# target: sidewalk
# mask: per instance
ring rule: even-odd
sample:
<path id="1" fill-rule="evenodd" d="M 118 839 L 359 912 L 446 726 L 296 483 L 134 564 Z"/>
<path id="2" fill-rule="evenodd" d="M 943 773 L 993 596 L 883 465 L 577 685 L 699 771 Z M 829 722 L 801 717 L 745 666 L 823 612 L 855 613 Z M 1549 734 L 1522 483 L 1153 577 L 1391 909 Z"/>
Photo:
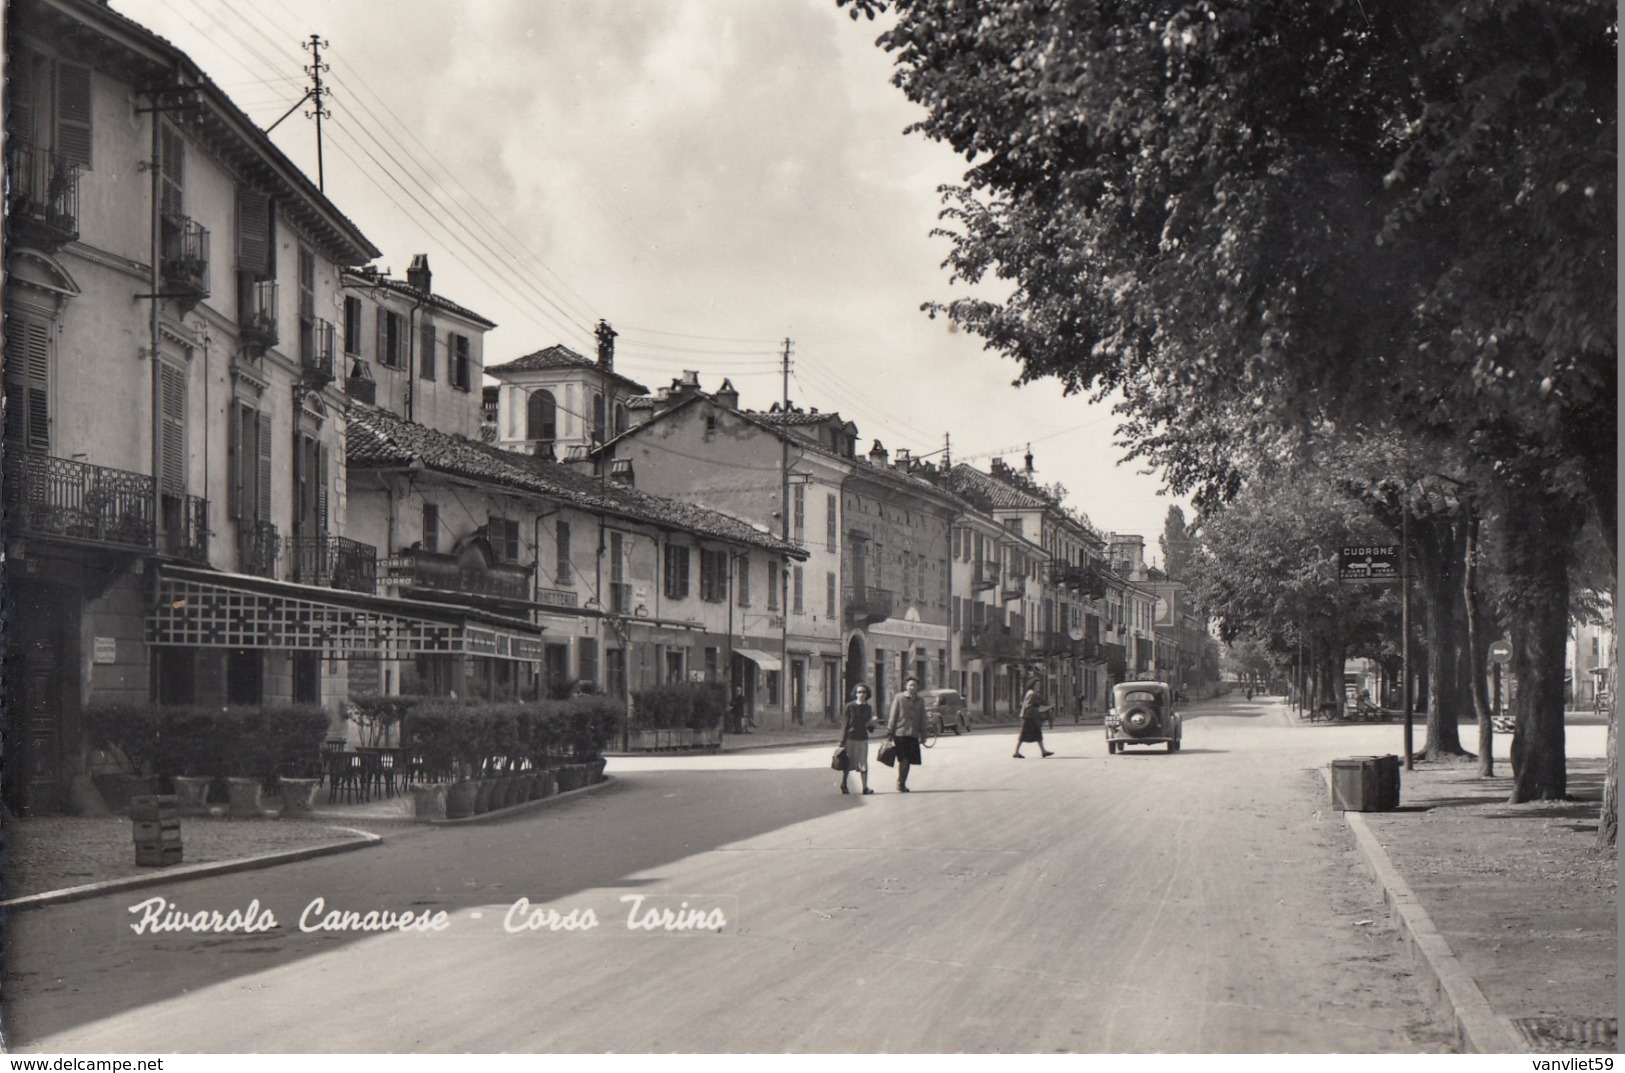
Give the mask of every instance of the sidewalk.
<path id="1" fill-rule="evenodd" d="M 1508 806 L 1510 778 L 1502 761 L 1495 779 L 1478 779 L 1472 765 L 1420 765 L 1402 774 L 1399 810 L 1341 815 L 1394 912 L 1390 923 L 1407 938 L 1421 979 L 1433 984 L 1441 1018 L 1456 1024 L 1462 1051 L 1604 1053 L 1615 1050 L 1617 1037 L 1617 853 L 1598 854 L 1594 839 L 1605 760 L 1573 757 L 1568 764 L 1571 801 Z M 415 828 L 409 796 L 358 804 L 320 805 L 311 818 L 249 819 L 198 817 L 183 820 L 185 863 L 174 869 L 145 869 L 134 866 L 130 821 L 121 817 L 8 819 L 5 831 L 5 900 L 98 884 L 164 885 L 195 869 L 265 867 L 307 855 L 363 848 Z M 836 729 L 823 723 L 724 736 L 724 752 L 835 744 Z M 1014 721 L 977 723 L 972 733 L 1006 733 Z"/>

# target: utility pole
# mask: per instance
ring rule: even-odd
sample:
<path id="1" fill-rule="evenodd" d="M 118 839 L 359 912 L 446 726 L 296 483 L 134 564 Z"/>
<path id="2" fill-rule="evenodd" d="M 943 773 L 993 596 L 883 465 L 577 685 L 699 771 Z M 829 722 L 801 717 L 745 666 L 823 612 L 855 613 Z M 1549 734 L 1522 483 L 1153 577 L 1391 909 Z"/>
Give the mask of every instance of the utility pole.
<path id="1" fill-rule="evenodd" d="M 322 74 L 331 68 L 321 62 L 320 49 L 329 45 L 313 32 L 306 45 L 312 53 L 312 64 L 303 70 L 314 80 L 308 97 L 312 102 L 312 110 L 305 113 L 308 118 L 314 118 L 316 130 L 318 189 L 325 194 L 323 157 L 322 118 L 332 116 L 323 106 L 324 87 L 322 81 Z"/>
<path id="2" fill-rule="evenodd" d="M 781 536 L 787 546 L 790 542 L 789 442 L 789 397 L 788 390 L 792 343 L 788 336 L 784 341 L 781 362 L 781 408 L 782 422 L 780 430 L 781 452 Z M 791 611 L 789 578 L 793 567 L 787 556 L 779 581 L 781 588 L 781 662 L 780 698 L 787 725 L 793 710 L 790 693 L 792 683 L 788 647 L 788 627 Z"/>

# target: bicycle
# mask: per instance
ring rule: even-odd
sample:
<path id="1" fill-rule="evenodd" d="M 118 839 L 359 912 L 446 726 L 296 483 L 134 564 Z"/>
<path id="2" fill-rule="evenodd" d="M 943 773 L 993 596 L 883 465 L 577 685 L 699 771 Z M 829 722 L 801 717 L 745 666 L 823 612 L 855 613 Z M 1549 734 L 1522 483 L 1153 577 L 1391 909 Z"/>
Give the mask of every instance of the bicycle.
<path id="1" fill-rule="evenodd" d="M 940 719 L 927 718 L 924 734 L 921 743 L 923 747 L 928 748 L 933 747 L 941 733 L 942 727 Z"/>

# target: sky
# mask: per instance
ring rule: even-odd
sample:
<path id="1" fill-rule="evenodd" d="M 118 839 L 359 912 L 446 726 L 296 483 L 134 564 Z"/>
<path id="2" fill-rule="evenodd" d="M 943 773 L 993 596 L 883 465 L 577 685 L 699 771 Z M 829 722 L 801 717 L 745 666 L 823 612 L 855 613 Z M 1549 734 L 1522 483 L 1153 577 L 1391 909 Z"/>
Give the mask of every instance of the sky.
<path id="1" fill-rule="evenodd" d="M 1143 535 L 1153 562 L 1170 503 L 1193 512 L 1138 463 L 1120 464 L 1110 407 L 1063 395 L 1053 379 L 1015 388 L 1018 365 L 920 311 L 921 303 L 960 296 L 942 265 L 949 243 L 936 235 L 940 185 L 958 182 L 967 165 L 949 149 L 903 130 L 923 113 L 890 84 L 891 58 L 873 43 L 882 24 L 852 19 L 830 0 L 568 0 L 112 0 L 112 7 L 182 48 L 312 178 L 318 175 L 316 127 L 307 101 L 310 35 L 320 35 L 326 102 L 319 173 L 327 195 L 384 253 L 378 263 L 402 278 L 413 254 L 428 253 L 436 292 L 498 323 L 484 341 L 488 366 L 559 343 L 591 356 L 599 318 L 617 330 L 616 369 L 655 389 L 694 369 L 706 391 L 731 378 L 745 406 L 763 410 L 781 398 L 780 356 L 790 341 L 792 405 L 838 412 L 859 425 L 861 451 L 874 440 L 939 460 L 946 434 L 953 458 L 986 469 L 993 456 L 1019 467 L 1030 443 L 1038 482 L 1067 488 L 1067 502 L 1104 530 Z"/>

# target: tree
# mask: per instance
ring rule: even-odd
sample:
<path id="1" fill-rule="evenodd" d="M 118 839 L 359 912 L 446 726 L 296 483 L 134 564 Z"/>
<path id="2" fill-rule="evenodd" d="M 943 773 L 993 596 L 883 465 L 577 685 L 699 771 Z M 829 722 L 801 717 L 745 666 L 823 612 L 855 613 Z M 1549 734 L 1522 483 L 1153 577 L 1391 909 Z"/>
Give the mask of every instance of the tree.
<path id="1" fill-rule="evenodd" d="M 1183 581 L 1188 571 L 1192 550 L 1194 525 L 1187 525 L 1183 511 L 1178 505 L 1171 505 L 1165 517 L 1164 530 L 1160 538 L 1164 569 L 1170 578 Z"/>
<path id="2" fill-rule="evenodd" d="M 1255 464 L 1322 451 L 1352 430 L 1392 427 L 1457 446 L 1471 459 L 1466 476 L 1489 519 L 1527 518 L 1494 543 L 1514 597 L 1506 603 L 1518 676 L 1513 800 L 1565 794 L 1561 697 L 1565 564 L 1580 521 L 1594 516 L 1612 544 L 1616 537 L 1615 11 L 1600 0 L 1335 0 L 1313 5 L 1224 5 L 1206 0 L 1056 5 L 1036 1 L 841 0 L 857 15 L 895 14 L 878 43 L 895 55 L 895 82 L 926 114 L 912 129 L 950 145 L 970 162 L 962 184 L 944 192 L 951 279 L 971 286 L 997 276 L 1011 291 L 1001 302 L 970 296 L 928 306 L 1020 363 L 1022 380 L 1056 376 L 1067 392 L 1122 393 L 1120 434 L 1129 454 L 1155 464 L 1203 510 L 1236 493 Z"/>

